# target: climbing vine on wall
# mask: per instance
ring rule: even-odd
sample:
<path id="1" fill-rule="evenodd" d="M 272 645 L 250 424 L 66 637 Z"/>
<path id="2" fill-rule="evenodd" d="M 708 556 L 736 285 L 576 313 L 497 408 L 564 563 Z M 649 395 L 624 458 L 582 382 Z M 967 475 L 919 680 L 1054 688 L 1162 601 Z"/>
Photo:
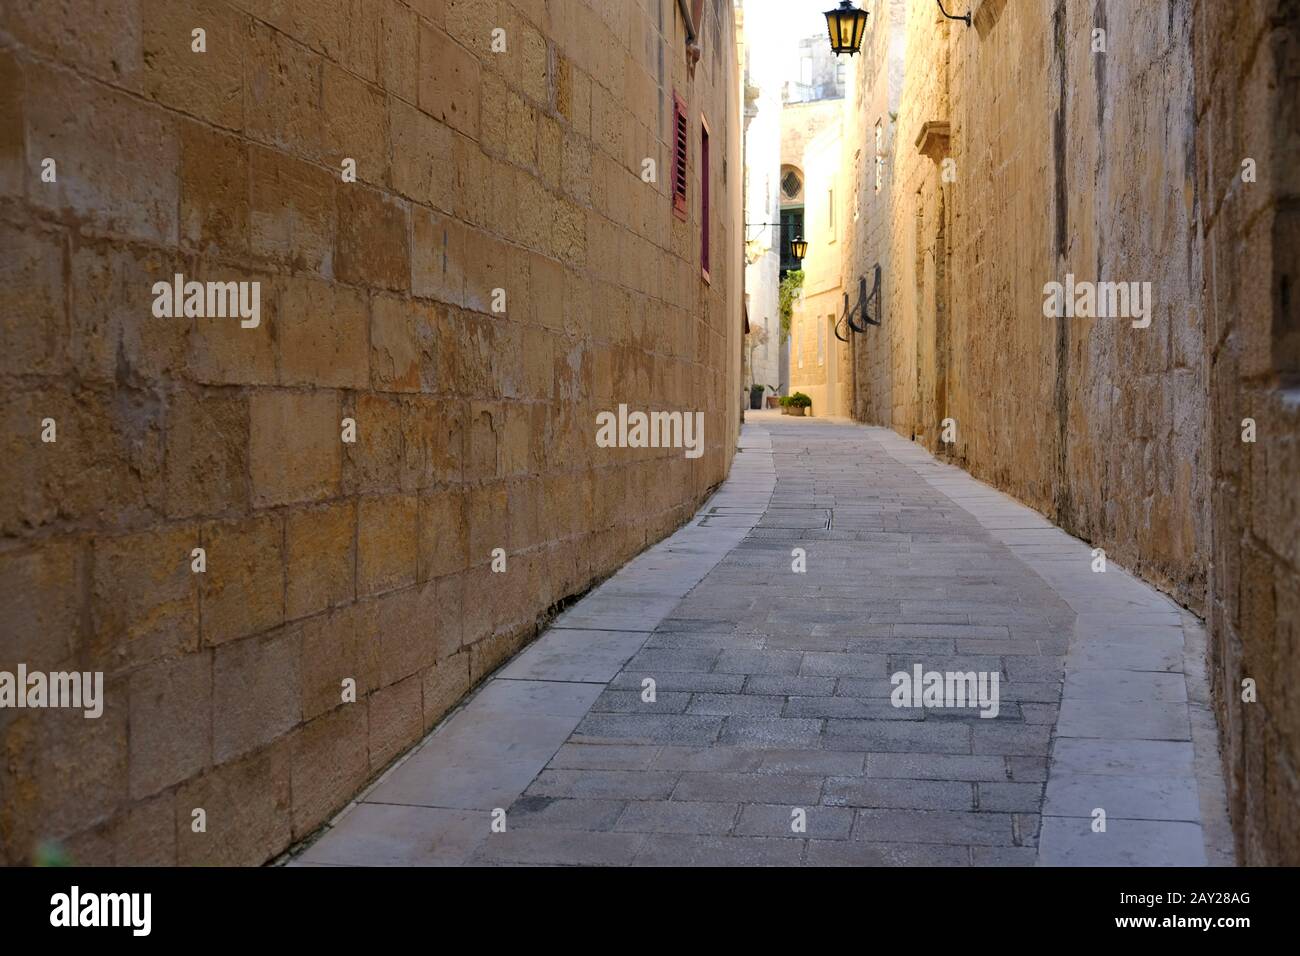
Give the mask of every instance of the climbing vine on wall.
<path id="1" fill-rule="evenodd" d="M 800 296 L 805 275 L 802 270 L 790 270 L 781 280 L 778 292 L 778 301 L 780 321 L 781 343 L 786 342 L 790 338 L 791 320 L 794 301 Z"/>

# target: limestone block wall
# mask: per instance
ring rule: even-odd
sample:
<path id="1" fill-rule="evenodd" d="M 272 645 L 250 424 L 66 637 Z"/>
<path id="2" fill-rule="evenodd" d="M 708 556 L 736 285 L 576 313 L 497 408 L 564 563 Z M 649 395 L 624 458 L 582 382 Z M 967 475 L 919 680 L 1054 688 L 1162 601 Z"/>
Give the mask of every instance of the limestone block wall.
<path id="1" fill-rule="evenodd" d="M 832 291 L 819 294 L 805 295 L 795 303 L 791 316 L 792 348 L 790 383 L 790 394 L 801 391 L 814 401 L 808 415 L 826 415 L 830 413 L 829 386 L 832 355 L 829 317 L 838 309 L 838 292 Z"/>
<path id="2" fill-rule="evenodd" d="M 1261 3 L 974 0 L 974 27 L 943 19 L 931 3 L 908 4 L 905 20 L 877 18 L 873 50 L 904 37 L 905 66 L 889 171 L 889 266 L 884 277 L 884 326 L 856 338 L 859 416 L 912 437 L 1035 507 L 1209 620 L 1243 861 L 1294 862 L 1300 747 L 1292 633 L 1297 601 L 1297 340 L 1294 298 L 1297 6 L 1285 1 Z M 1150 317 L 1051 318 L 1044 316 L 1045 283 L 1150 282 Z M 856 240 L 846 276 L 867 271 L 880 245 Z M 871 79 L 858 94 L 858 147 L 866 153 L 865 129 Z M 1253 705 L 1239 700 L 1246 676 L 1269 688 Z M 1259 429 L 1256 442 L 1242 442 L 1242 421 L 1252 416 Z M 955 420 L 956 442 L 939 440 L 944 418 Z M 1241 177 L 1246 157 L 1257 159 L 1256 183 Z"/>
<path id="3" fill-rule="evenodd" d="M 730 3 L 704 2 L 694 68 L 680 4 L 570 0 L 15 0 L 0 7 L 0 321 L 4 322 L 0 535 L 0 669 L 103 671 L 106 684 L 102 718 L 61 710 L 0 710 L 0 861 L 24 861 L 44 839 L 86 863 L 260 863 L 314 830 L 532 634 L 545 613 L 680 524 L 727 471 L 735 441 L 740 352 L 739 109 Z M 704 412 L 705 450 L 596 448 L 595 414 L 619 406 Z M 154 283 L 180 274 L 187 280 L 260 283 L 260 320 L 154 316 Z M 670 177 L 674 93 L 686 102 L 689 144 L 687 217 L 673 216 Z M 701 278 L 701 118 L 710 127 L 710 282 Z M 206 832 L 193 832 L 194 809 L 206 811 Z"/>
<path id="4" fill-rule="evenodd" d="M 1195 3 L 1192 15 L 1197 117 L 1196 168 L 1205 268 L 1202 296 L 1209 405 L 1207 416 L 1212 547 L 1209 556 L 1207 611 L 1216 696 L 1226 739 L 1229 797 L 1237 830 L 1239 859 L 1252 864 L 1300 864 L 1300 688 L 1300 379 L 1300 319 L 1295 294 L 1300 244 L 1300 163 L 1300 3 L 1273 0 L 1248 4 Z M 1255 700 L 1244 701 L 1242 681 L 1256 682 Z M 1242 441 L 1245 420 L 1255 423 L 1255 442 Z M 1243 175 L 1252 160 L 1254 181 Z"/>
<path id="5" fill-rule="evenodd" d="M 874 286 L 876 265 L 880 265 L 882 290 L 895 278 L 890 264 L 895 137 L 899 135 L 898 114 L 900 109 L 906 41 L 906 0 L 875 0 L 864 7 L 871 14 L 861 53 L 854 61 L 853 85 L 846 96 L 843 122 L 845 126 L 842 168 L 845 184 L 844 244 L 841 250 L 843 282 L 853 305 L 858 301 L 859 277 L 866 276 L 869 292 Z M 882 345 L 882 334 L 850 335 L 853 389 L 850 397 L 852 416 L 860 420 L 881 423 L 892 421 L 893 353 Z"/>
<path id="6" fill-rule="evenodd" d="M 1200 253 L 1195 238 L 1189 6 L 1174 3 L 1167 12 L 1145 4 L 1006 3 L 984 0 L 973 28 L 939 18 L 926 4 L 908 9 L 908 66 L 894 154 L 893 267 L 888 296 L 893 354 L 908 357 L 893 376 L 893 425 L 938 450 L 940 421 L 955 418 L 958 440 L 946 450 L 978 475 L 1004 487 L 1197 608 L 1203 606 L 1206 528 L 1200 302 Z M 1044 284 L 1071 276 L 1080 282 L 1150 282 L 1153 314 L 1148 328 L 1134 328 L 1126 318 L 1044 318 Z M 916 144 L 927 123 L 949 123 L 947 141 L 932 136 L 929 156 Z M 1093 52 L 1096 30 L 1104 31 L 1106 52 Z"/>
<path id="7" fill-rule="evenodd" d="M 1125 5 L 1107 15 L 1103 5 L 982 1 L 973 28 L 942 18 L 936 5 L 908 4 L 904 17 L 882 8 L 870 41 L 874 59 L 858 90 L 858 232 L 846 275 L 866 274 L 881 260 L 884 326 L 854 339 L 860 368 L 859 413 L 944 452 L 1101 545 L 1196 606 L 1204 589 L 1205 481 L 1196 465 L 1201 436 L 1199 306 L 1194 291 L 1200 273 L 1193 226 L 1194 179 L 1186 164 L 1191 145 L 1189 19 L 1179 4 L 1162 20 L 1150 5 Z M 1043 286 L 1070 274 L 1082 281 L 1150 281 L 1158 312 L 1149 328 L 1136 330 L 1120 319 L 1045 319 Z M 894 120 L 885 177 L 888 197 L 878 198 L 871 175 L 875 119 Z M 900 46 L 907 51 L 897 114 L 884 116 L 892 75 L 885 57 Z M 955 418 L 957 441 L 940 449 L 940 422 Z M 1107 53 L 1092 52 L 1094 29 L 1112 34 Z M 887 242 L 878 237 L 882 218 L 890 231 Z M 864 199 L 872 220 L 861 224 Z"/>
<path id="8" fill-rule="evenodd" d="M 800 167 L 804 172 L 804 236 L 808 243 L 807 257 L 803 261 L 804 282 L 792 315 L 792 330 L 797 334 L 804 363 L 791 368 L 791 392 L 802 391 L 813 400 L 812 415 L 848 415 L 847 396 L 851 369 L 847 361 L 848 345 L 837 340 L 831 329 L 842 312 L 841 249 L 845 232 L 842 192 L 845 187 L 841 169 L 842 151 L 841 113 L 838 109 L 816 134 L 806 140 Z M 827 101 L 841 107 L 843 100 Z"/>
<path id="9" fill-rule="evenodd" d="M 801 168 L 804 152 L 809 142 L 821 131 L 838 120 L 842 112 L 843 104 L 841 99 L 824 99 L 784 104 L 782 109 L 780 158 L 783 165 L 791 165 Z"/>

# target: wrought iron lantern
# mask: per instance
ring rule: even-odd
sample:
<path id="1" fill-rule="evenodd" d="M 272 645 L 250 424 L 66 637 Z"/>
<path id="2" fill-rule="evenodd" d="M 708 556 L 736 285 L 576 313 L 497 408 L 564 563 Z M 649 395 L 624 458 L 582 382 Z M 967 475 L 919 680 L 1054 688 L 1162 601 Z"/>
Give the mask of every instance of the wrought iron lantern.
<path id="1" fill-rule="evenodd" d="M 853 55 L 860 50 L 869 13 L 854 6 L 850 0 L 842 0 L 838 8 L 825 12 L 832 51 L 838 55 L 846 53 Z"/>

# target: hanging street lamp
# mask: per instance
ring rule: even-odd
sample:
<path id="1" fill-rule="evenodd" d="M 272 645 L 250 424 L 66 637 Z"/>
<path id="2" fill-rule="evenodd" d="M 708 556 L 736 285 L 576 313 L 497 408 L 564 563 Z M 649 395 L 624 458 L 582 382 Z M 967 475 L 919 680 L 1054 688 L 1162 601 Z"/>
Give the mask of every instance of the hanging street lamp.
<path id="1" fill-rule="evenodd" d="M 806 257 L 808 242 L 801 236 L 794 236 L 790 238 L 789 247 L 791 258 L 801 261 Z M 744 223 L 746 229 L 752 226 L 785 228 L 781 223 Z M 746 242 L 750 242 L 746 231 Z"/>
<path id="2" fill-rule="evenodd" d="M 853 5 L 851 0 L 842 0 L 838 8 L 825 12 L 832 51 L 837 55 L 846 53 L 853 55 L 860 51 L 866 24 L 869 14 Z"/>

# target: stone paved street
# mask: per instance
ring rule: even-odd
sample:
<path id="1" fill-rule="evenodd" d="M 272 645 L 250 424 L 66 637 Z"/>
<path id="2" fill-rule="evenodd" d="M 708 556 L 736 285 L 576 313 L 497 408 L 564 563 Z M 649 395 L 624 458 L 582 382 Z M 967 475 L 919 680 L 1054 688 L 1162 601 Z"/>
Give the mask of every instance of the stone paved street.
<path id="1" fill-rule="evenodd" d="M 1213 868 L 1300 866 L 1300 171 L 1300 0 L 644 0 L 0 0 L 0 329 L 0 867 L 337 867 L 334 877 L 371 887 L 368 866 L 614 866 L 1204 867 L 1202 888 L 1234 908 L 1256 878 L 1221 880 Z M 1015 903 L 1052 918 L 1063 884 L 1028 873 Z M 1157 902 L 1140 886 L 1111 900 L 1147 926 Z M 188 920 L 163 877 L 153 913 Z M 1081 916 L 1112 931 L 1127 922 L 1105 905 Z M 72 894 L 52 919 L 87 926 Z M 916 894 L 892 885 L 928 918 L 935 893 Z M 1171 911 L 1172 928 L 1207 917 Z"/>
<path id="2" fill-rule="evenodd" d="M 1091 549 L 1026 508 L 884 429 L 752 413 L 730 478 L 686 528 L 642 555 L 576 605 L 345 812 L 295 864 L 891 865 L 1182 864 L 1232 862 L 1213 722 L 1206 705 L 1199 622 L 1114 564 L 1095 574 Z M 924 670 L 997 673 L 1000 693 L 996 718 L 982 718 L 978 710 L 893 707 L 890 676 L 920 664 Z M 505 808 L 505 832 L 491 832 L 493 808 Z M 793 572 L 794 548 L 806 553 L 806 573 Z M 1094 833 L 1095 810 L 1105 810 L 1106 830 Z M 643 699 L 647 678 L 654 681 L 654 702 Z"/>

